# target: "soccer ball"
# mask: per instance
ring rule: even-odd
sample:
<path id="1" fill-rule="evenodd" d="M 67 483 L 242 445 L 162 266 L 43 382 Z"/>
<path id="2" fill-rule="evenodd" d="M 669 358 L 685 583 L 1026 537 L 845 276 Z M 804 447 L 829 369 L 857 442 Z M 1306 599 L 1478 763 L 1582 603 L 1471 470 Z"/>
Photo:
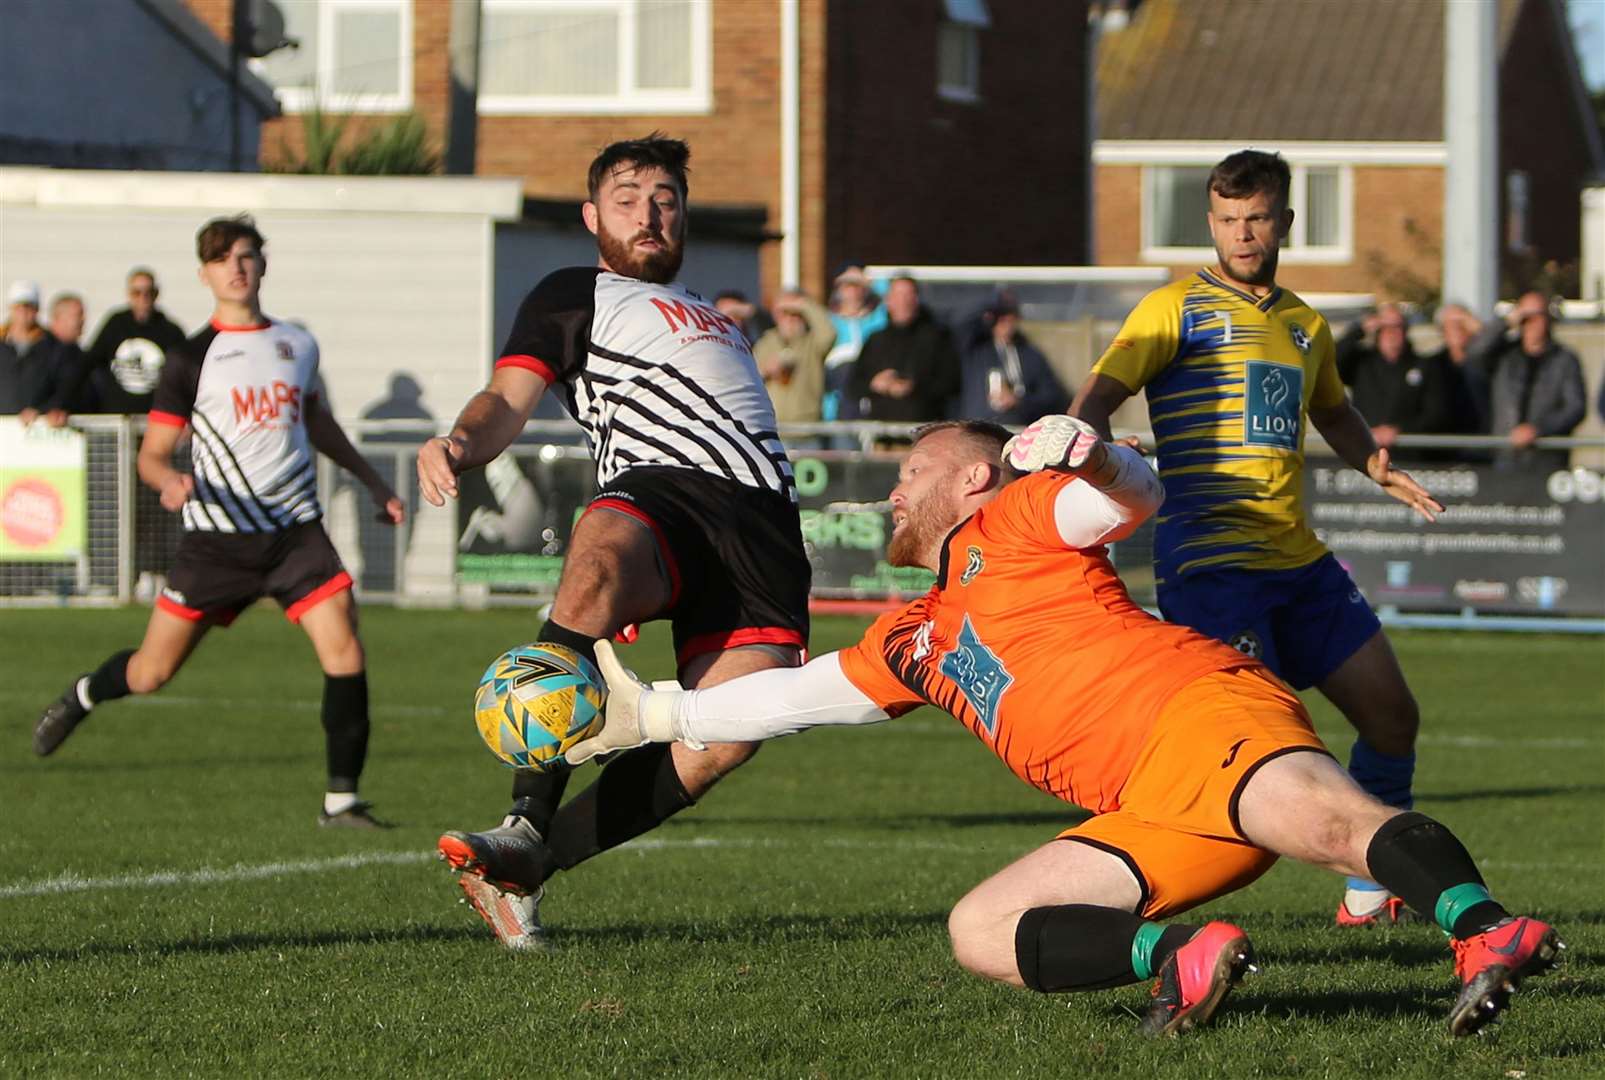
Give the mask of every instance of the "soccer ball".
<path id="1" fill-rule="evenodd" d="M 474 712 L 479 733 L 493 754 L 509 767 L 553 772 L 567 767 L 562 755 L 574 744 L 598 732 L 605 722 L 606 685 L 593 664 L 570 648 L 549 641 L 517 646 L 502 654 L 487 668 L 476 692 Z"/>

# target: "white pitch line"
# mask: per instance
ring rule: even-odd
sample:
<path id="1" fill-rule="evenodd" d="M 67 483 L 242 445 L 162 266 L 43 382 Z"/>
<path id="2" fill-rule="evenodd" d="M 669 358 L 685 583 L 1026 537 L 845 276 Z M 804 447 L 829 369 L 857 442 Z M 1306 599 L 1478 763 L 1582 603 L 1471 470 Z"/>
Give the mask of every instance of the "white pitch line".
<path id="1" fill-rule="evenodd" d="M 371 865 L 390 865 L 422 862 L 434 857 L 433 853 L 413 852 L 381 852 L 325 859 L 277 862 L 253 865 L 241 864 L 226 868 L 206 868 L 190 871 L 172 871 L 93 878 L 67 873 L 33 882 L 20 882 L 0 887 L 0 898 L 29 897 L 134 888 L 150 888 L 227 883 L 358 868 Z"/>
<path id="2" fill-rule="evenodd" d="M 88 877 L 70 872 L 35 881 L 22 881 L 0 886 L 0 899 L 24 898 L 131 889 L 213 885 L 267 879 L 302 874 L 319 874 L 378 865 L 408 865 L 436 860 L 436 852 L 405 851 L 372 853 L 321 859 L 234 865 L 230 867 L 97 877 Z M 902 838 L 883 841 L 840 838 L 818 839 L 804 842 L 758 838 L 695 837 L 682 839 L 650 837 L 633 840 L 618 849 L 643 854 L 661 850 L 812 846 L 871 850 L 888 848 L 964 852 L 976 850 L 973 846 Z"/>

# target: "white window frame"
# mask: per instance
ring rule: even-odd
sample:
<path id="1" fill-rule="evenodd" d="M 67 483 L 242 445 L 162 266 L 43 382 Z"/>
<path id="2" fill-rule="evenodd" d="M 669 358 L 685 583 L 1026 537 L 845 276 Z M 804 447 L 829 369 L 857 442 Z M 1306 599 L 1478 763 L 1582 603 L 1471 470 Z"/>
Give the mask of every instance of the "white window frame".
<path id="1" fill-rule="evenodd" d="M 982 41 L 979 31 L 990 28 L 990 15 L 984 0 L 943 0 L 943 16 L 938 25 L 938 42 L 937 96 L 943 100 L 965 104 L 981 103 L 980 80 Z M 965 73 L 967 82 L 961 84 L 943 82 L 940 67 L 941 34 L 945 31 L 956 31 L 964 35 L 968 42 L 969 70 Z"/>
<path id="2" fill-rule="evenodd" d="M 1295 213 L 1288 244 L 1281 248 L 1279 259 L 1283 265 L 1334 265 L 1351 263 L 1354 259 L 1353 244 L 1354 206 L 1352 164 L 1328 161 L 1301 161 L 1284 154 L 1292 173 L 1292 190 Z M 1156 243 L 1153 234 L 1154 223 L 1152 214 L 1153 178 L 1155 168 L 1190 167 L 1211 168 L 1223 155 L 1208 155 L 1192 160 L 1169 160 L 1143 163 L 1141 171 L 1141 258 L 1143 262 L 1174 264 L 1212 261 L 1216 254 L 1212 247 L 1167 246 Z M 1298 210 L 1306 189 L 1308 171 L 1313 168 L 1327 169 L 1338 168 L 1338 238 L 1335 244 L 1316 247 L 1305 246 L 1306 218 Z"/>
<path id="3" fill-rule="evenodd" d="M 403 113 L 412 110 L 414 71 L 413 42 L 413 0 L 318 0 L 317 56 L 314 65 L 314 87 L 275 87 L 282 110 L 287 113 L 306 113 L 316 108 L 339 113 Z M 397 11 L 400 21 L 398 68 L 399 93 L 394 94 L 360 94 L 338 93 L 332 89 L 334 72 L 335 15 L 338 10 L 360 10 L 364 8 Z M 260 60 L 249 62 L 253 72 L 271 83 Z"/>
<path id="4" fill-rule="evenodd" d="M 622 88 L 614 95 L 498 95 L 481 92 L 478 101 L 479 115 L 605 115 L 660 114 L 683 115 L 710 114 L 713 109 L 712 77 L 713 47 L 711 0 L 693 0 L 691 11 L 691 87 L 686 90 L 640 90 L 633 88 L 636 72 L 636 28 L 637 0 L 483 0 L 483 11 L 510 10 L 611 10 L 619 14 L 619 68 Z"/>

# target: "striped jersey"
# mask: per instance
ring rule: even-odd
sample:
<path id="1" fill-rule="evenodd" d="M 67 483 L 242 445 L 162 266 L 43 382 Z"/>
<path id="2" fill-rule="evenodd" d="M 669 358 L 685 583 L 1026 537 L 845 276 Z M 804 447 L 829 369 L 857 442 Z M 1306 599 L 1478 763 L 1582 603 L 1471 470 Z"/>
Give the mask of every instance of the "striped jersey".
<path id="1" fill-rule="evenodd" d="M 1326 321 L 1292 292 L 1276 287 L 1262 299 L 1238 290 L 1204 269 L 1191 277 L 1151 292 L 1138 304 L 1094 369 L 1135 392 L 1145 387 L 1166 499 L 1155 526 L 1155 571 L 1161 585 L 1196 570 L 1228 567 L 1271 570 L 1303 567 L 1327 553 L 1309 526 L 1304 512 L 1302 478 L 1307 409 L 1331 407 L 1346 399 L 1336 368 L 1333 341 Z"/>
<path id="2" fill-rule="evenodd" d="M 310 333 L 293 324 L 270 320 L 259 326 L 235 327 L 213 322 L 168 354 L 149 414 L 151 424 L 190 425 L 194 492 L 181 511 L 186 530 L 233 533 L 273 532 L 320 518 L 315 459 L 305 425 L 306 408 L 321 391 L 318 345 Z"/>
<path id="3" fill-rule="evenodd" d="M 581 427 L 597 465 L 598 483 L 605 486 L 631 467 L 651 465 L 700 470 L 748 486 L 772 491 L 797 500 L 790 463 L 777 433 L 773 408 L 739 324 L 678 284 L 658 285 L 592 267 L 570 267 L 548 274 L 523 301 L 497 366 L 518 366 L 534 372 L 560 392 L 565 408 Z"/>

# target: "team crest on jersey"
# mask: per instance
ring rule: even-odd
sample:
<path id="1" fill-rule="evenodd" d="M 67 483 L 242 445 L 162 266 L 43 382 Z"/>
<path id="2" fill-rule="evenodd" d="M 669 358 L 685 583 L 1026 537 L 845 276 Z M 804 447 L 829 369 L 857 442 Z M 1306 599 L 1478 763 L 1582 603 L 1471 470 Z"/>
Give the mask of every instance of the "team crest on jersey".
<path id="1" fill-rule="evenodd" d="M 1304 373 L 1303 368 L 1255 360 L 1245 364 L 1245 401 L 1243 441 L 1245 445 L 1258 445 L 1290 450 L 1298 447 L 1303 396 L 1302 387 Z"/>
<path id="2" fill-rule="evenodd" d="M 966 552 L 967 560 L 966 568 L 961 575 L 959 582 L 961 586 L 967 586 L 984 568 L 984 562 L 981 550 L 978 546 L 973 545 L 968 547 Z"/>
<path id="3" fill-rule="evenodd" d="M 1229 646 L 1244 655 L 1254 659 L 1263 659 L 1264 650 L 1262 642 L 1258 635 L 1251 631 L 1243 631 L 1232 636 L 1227 642 Z"/>
<path id="4" fill-rule="evenodd" d="M 997 656 L 978 638 L 967 614 L 957 637 L 956 647 L 942 658 L 940 669 L 957 687 L 975 711 L 989 738 L 995 738 L 1000 700 L 1014 680 Z"/>
<path id="5" fill-rule="evenodd" d="M 293 362 L 295 358 L 294 350 L 292 345 L 289 341 L 283 340 L 278 340 L 274 343 L 278 359 L 288 362 Z"/>
<path id="6" fill-rule="evenodd" d="M 1301 354 L 1307 355 L 1311 346 L 1311 339 L 1307 331 L 1297 323 L 1289 323 L 1288 327 L 1291 340 Z"/>

